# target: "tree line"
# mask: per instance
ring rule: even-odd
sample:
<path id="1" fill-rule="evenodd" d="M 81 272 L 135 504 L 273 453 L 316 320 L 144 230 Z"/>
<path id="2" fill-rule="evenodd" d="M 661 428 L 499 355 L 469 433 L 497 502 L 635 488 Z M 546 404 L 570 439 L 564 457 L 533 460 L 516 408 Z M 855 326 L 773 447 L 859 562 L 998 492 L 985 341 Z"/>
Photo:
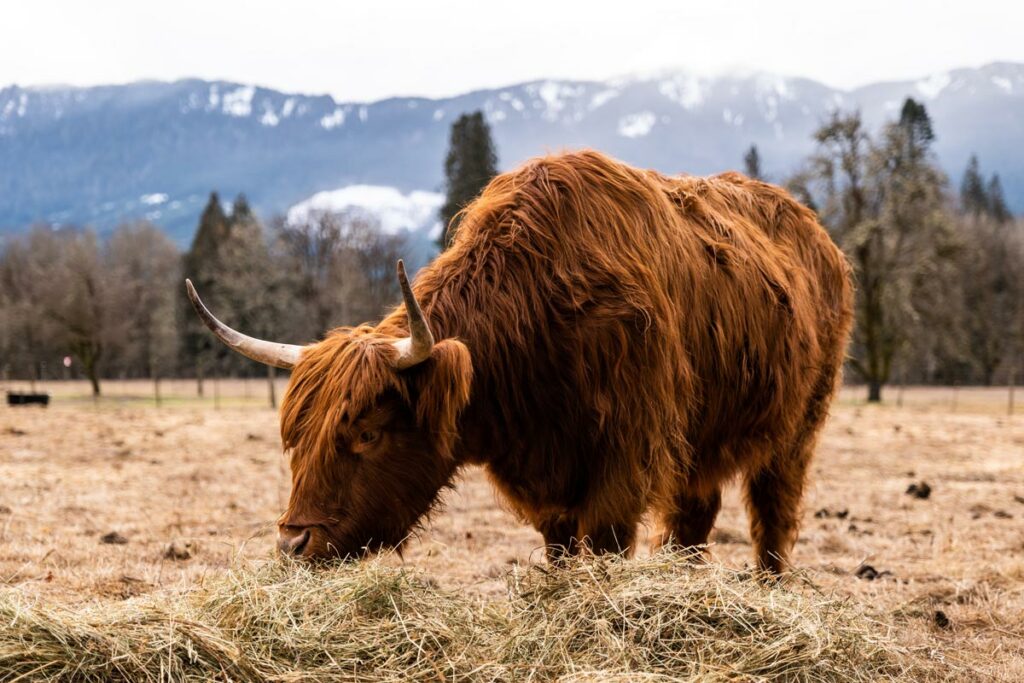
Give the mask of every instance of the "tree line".
<path id="1" fill-rule="evenodd" d="M 933 149 L 936 134 L 924 105 L 908 97 L 897 118 L 874 132 L 867 130 L 858 112 L 834 111 L 815 133 L 816 150 L 801 171 L 785 183 L 804 203 L 813 208 L 853 266 L 856 288 L 855 324 L 848 362 L 848 375 L 867 384 L 869 401 L 880 401 L 883 386 L 892 382 L 930 384 L 989 384 L 1014 381 L 1021 360 L 1024 335 L 1024 225 L 1009 214 L 997 174 L 984 181 L 976 157 L 969 161 L 958 196 L 938 165 Z"/>
<path id="2" fill-rule="evenodd" d="M 213 192 L 201 216 L 191 247 L 183 255 L 157 226 L 144 220 L 123 224 L 102 241 L 93 229 L 39 225 L 8 242 L 0 257 L 0 369 L 8 378 L 35 379 L 86 377 L 95 396 L 101 394 L 101 378 L 195 377 L 201 395 L 205 378 L 212 376 L 253 376 L 267 369 L 225 349 L 198 321 L 184 292 L 183 279 L 189 276 L 211 309 L 227 324 L 257 336 L 295 343 L 314 341 L 330 329 L 379 317 L 399 296 L 393 266 L 403 251 L 404 238 L 383 233 L 375 222 L 362 213 L 312 212 L 301 221 L 275 220 L 263 226 L 241 195 L 227 211 Z"/>
<path id="3" fill-rule="evenodd" d="M 201 394 L 204 378 L 216 375 L 247 376 L 268 371 L 217 344 L 191 311 L 181 283 L 189 276 L 211 309 L 228 324 L 256 336 L 298 344 L 319 338 L 332 327 L 377 319 L 398 297 L 393 265 L 403 251 L 403 238 L 384 234 L 364 213 L 312 213 L 299 222 L 278 218 L 262 225 L 241 196 L 227 209 L 214 193 L 202 214 L 190 249 L 182 255 L 157 227 L 144 221 L 125 224 L 101 241 L 93 230 L 39 226 L 9 241 L 0 256 L 0 370 L 13 378 L 87 376 L 99 395 L 99 377 L 195 377 Z M 896 119 L 871 132 L 856 111 L 833 111 L 814 134 L 815 151 L 794 175 L 775 179 L 813 210 L 852 263 L 857 293 L 855 326 L 846 377 L 864 382 L 870 400 L 881 400 L 882 387 L 893 382 L 925 384 L 988 384 L 1014 381 L 1024 355 L 1024 224 L 1009 212 L 998 175 L 985 176 L 976 157 L 966 167 L 957 192 L 939 168 L 933 149 L 936 134 L 924 105 L 908 97 Z M 437 242 L 444 249 L 458 226 L 460 212 L 497 172 L 497 155 L 485 117 L 476 112 L 461 116 L 452 126 L 445 168 L 447 198 L 440 212 L 444 228 Z M 760 152 L 753 145 L 742 158 L 747 175 L 764 179 Z M 76 359 L 69 371 L 61 365 L 65 355 Z"/>

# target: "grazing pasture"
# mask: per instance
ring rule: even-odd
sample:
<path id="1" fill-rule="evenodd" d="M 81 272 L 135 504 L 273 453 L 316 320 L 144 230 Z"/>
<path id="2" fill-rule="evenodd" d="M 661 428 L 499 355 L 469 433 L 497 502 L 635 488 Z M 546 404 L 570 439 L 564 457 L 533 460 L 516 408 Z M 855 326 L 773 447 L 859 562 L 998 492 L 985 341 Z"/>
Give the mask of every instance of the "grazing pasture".
<path id="1" fill-rule="evenodd" d="M 275 521 L 287 502 L 290 472 L 279 447 L 277 415 L 267 406 L 266 381 L 234 381 L 207 382 L 205 399 L 195 399 L 194 383 L 164 382 L 156 409 L 151 383 L 106 382 L 106 396 L 94 403 L 83 383 L 46 384 L 54 399 L 48 409 L 0 407 L 0 610 L 6 630 L 0 637 L 0 681 L 30 642 L 38 646 L 35 657 L 58 656 L 71 640 L 57 638 L 63 628 L 80 637 L 90 629 L 158 647 L 159 635 L 141 615 L 178 622 L 192 620 L 211 666 L 245 654 L 252 669 L 233 672 L 236 678 L 283 675 L 264 648 L 280 647 L 291 631 L 278 629 L 286 601 L 305 591 L 309 596 L 308 620 L 292 634 L 314 648 L 319 636 L 332 641 L 335 653 L 348 653 L 330 624 L 367 638 L 359 625 L 319 612 L 317 594 L 343 596 L 385 583 L 388 605 L 410 607 L 410 628 L 450 634 L 451 647 L 430 643 L 429 651 L 463 659 L 420 670 L 411 663 L 422 651 L 380 664 L 378 675 L 397 677 L 402 670 L 489 679 L 576 674 L 578 679 L 601 678 L 600 672 L 655 671 L 702 675 L 740 659 L 735 647 L 742 639 L 722 621 L 722 646 L 716 649 L 671 593 L 693 608 L 714 592 L 728 616 L 765 619 L 760 634 L 778 647 L 749 652 L 741 671 L 720 671 L 720 678 L 742 678 L 771 650 L 791 663 L 790 677 L 824 679 L 845 670 L 851 679 L 891 676 L 961 680 L 1024 681 L 1024 411 L 1008 417 L 1006 389 L 907 388 L 898 407 L 895 387 L 880 407 L 861 404 L 862 388 L 844 388 L 822 437 L 805 500 L 802 533 L 792 555 L 799 574 L 782 589 L 762 590 L 743 573 L 753 560 L 740 493 L 730 488 L 713 534 L 713 568 L 677 570 L 642 547 L 635 562 L 605 567 L 608 583 L 588 582 L 585 566 L 552 576 L 531 566 L 543 562 L 540 536 L 502 509 L 481 471 L 469 469 L 446 497 L 446 503 L 402 555 L 317 573 L 265 563 L 275 543 Z M 669 615 L 681 640 L 710 647 L 693 651 L 709 668 L 672 668 L 669 651 L 644 645 L 653 614 Z M 580 621 L 594 604 L 625 605 L 648 590 L 652 601 L 631 635 L 637 651 L 613 653 L 615 612 Z M 235 628 L 233 651 L 224 643 L 226 618 L 258 609 L 249 594 L 266 598 L 267 641 Z M 601 650 L 561 658 L 569 632 Z M 413 637 L 380 628 L 381 649 L 405 647 Z M 818 657 L 820 669 L 803 668 L 828 633 L 832 655 Z M 515 668 L 535 655 L 547 662 L 538 670 Z M 812 634 L 810 641 L 788 650 L 793 633 Z M 548 631 L 527 627 L 543 612 Z M 479 658 L 506 658 L 478 671 Z M 844 648 L 858 650 L 846 663 L 836 654 Z M 503 632 L 522 641 L 495 641 Z"/>

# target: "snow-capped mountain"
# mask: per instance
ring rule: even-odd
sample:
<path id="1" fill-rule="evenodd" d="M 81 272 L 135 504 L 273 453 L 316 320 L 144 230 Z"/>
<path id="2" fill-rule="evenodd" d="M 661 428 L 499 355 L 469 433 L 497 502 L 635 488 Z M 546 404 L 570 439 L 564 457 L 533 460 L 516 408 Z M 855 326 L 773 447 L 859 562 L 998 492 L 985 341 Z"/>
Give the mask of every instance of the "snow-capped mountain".
<path id="1" fill-rule="evenodd" d="M 339 102 L 330 97 L 292 94 L 244 84 L 190 80 L 82 88 L 5 88 L 0 91 L 0 231 L 19 229 L 33 222 L 88 223 L 104 229 L 131 217 L 147 217 L 164 226 L 182 245 L 188 241 L 209 191 L 216 188 L 226 200 L 240 191 L 265 215 L 335 199 L 343 205 L 359 205 L 363 186 L 389 187 L 370 202 L 396 207 L 407 201 L 422 209 L 429 193 L 441 191 L 443 158 L 450 124 L 460 113 L 481 108 L 491 123 L 503 168 L 547 151 L 592 146 L 632 163 L 669 172 L 709 173 L 738 167 L 746 147 L 758 144 L 766 173 L 779 180 L 795 169 L 814 147 L 810 135 L 832 108 L 859 108 L 872 128 L 896 116 L 906 95 L 922 99 L 933 118 L 938 159 L 956 182 L 971 153 L 978 153 L 984 172 L 999 172 L 1012 208 L 1024 212 L 1024 64 L 997 63 L 978 68 L 960 69 L 912 81 L 879 83 L 844 92 L 810 80 L 749 71 L 711 78 L 680 71 L 636 75 L 602 82 L 553 80 L 531 82 L 440 99 L 394 98 L 372 103 Z"/>

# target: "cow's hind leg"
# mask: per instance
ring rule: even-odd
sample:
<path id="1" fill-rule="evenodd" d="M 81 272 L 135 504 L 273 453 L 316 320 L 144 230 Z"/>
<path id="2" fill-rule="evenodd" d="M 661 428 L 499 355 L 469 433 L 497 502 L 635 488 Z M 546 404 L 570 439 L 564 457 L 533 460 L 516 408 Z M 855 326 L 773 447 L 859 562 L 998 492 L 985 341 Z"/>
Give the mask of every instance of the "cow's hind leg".
<path id="1" fill-rule="evenodd" d="M 679 492 L 673 500 L 673 506 L 663 517 L 664 530 L 655 544 L 659 546 L 670 545 L 688 549 L 706 545 L 721 505 L 721 491 L 717 488 L 702 496 L 689 491 Z"/>
<path id="2" fill-rule="evenodd" d="M 835 371 L 822 374 L 808 403 L 803 423 L 788 447 L 776 451 L 767 465 L 746 474 L 746 501 L 750 519 L 751 533 L 759 568 L 777 575 L 787 567 L 789 553 L 797 538 L 802 510 L 802 500 L 808 468 L 812 458 L 818 432 L 825 421 L 835 376 Z"/>
<path id="3" fill-rule="evenodd" d="M 801 511 L 801 502 L 809 453 L 790 458 L 780 458 L 759 471 L 747 475 L 746 482 L 746 498 L 750 521 L 751 535 L 759 568 L 777 575 L 785 569 L 790 551 L 798 534 Z"/>

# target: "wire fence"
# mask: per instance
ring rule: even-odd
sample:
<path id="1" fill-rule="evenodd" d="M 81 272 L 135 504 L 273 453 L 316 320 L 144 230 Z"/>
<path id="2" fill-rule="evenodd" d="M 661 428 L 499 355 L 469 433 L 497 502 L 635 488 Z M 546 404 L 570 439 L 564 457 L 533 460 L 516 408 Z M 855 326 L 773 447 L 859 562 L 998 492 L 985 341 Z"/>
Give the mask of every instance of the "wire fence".
<path id="1" fill-rule="evenodd" d="M 288 376 L 282 375 L 273 380 L 273 390 L 267 378 L 206 378 L 200 387 L 196 379 L 163 379 L 156 382 L 150 379 L 106 380 L 101 381 L 101 396 L 94 399 L 88 380 L 47 380 L 32 382 L 21 380 L 0 380 L 0 393 L 12 392 L 21 393 L 37 392 L 48 394 L 54 404 L 122 405 L 128 403 L 158 407 L 193 406 L 266 408 L 277 406 L 287 386 Z M 1001 386 L 986 387 L 974 386 L 906 386 L 890 385 L 883 388 L 881 407 L 888 408 L 944 412 L 985 413 L 1011 415 L 1023 413 L 1022 399 L 1015 387 Z M 867 405 L 867 387 L 849 383 L 842 387 L 836 399 L 840 406 Z"/>
<path id="2" fill-rule="evenodd" d="M 23 380 L 7 380 L 0 389 L 4 392 L 29 393 L 47 393 L 54 404 L 77 404 L 116 405 L 130 403 L 163 407 L 209 405 L 213 407 L 276 407 L 287 385 L 288 376 L 278 376 L 271 385 L 267 378 L 228 378 L 206 377 L 201 384 L 195 379 L 163 379 L 156 381 L 149 379 L 101 380 L 101 396 L 93 397 L 90 383 L 85 380 L 47 380 L 31 382 Z"/>

